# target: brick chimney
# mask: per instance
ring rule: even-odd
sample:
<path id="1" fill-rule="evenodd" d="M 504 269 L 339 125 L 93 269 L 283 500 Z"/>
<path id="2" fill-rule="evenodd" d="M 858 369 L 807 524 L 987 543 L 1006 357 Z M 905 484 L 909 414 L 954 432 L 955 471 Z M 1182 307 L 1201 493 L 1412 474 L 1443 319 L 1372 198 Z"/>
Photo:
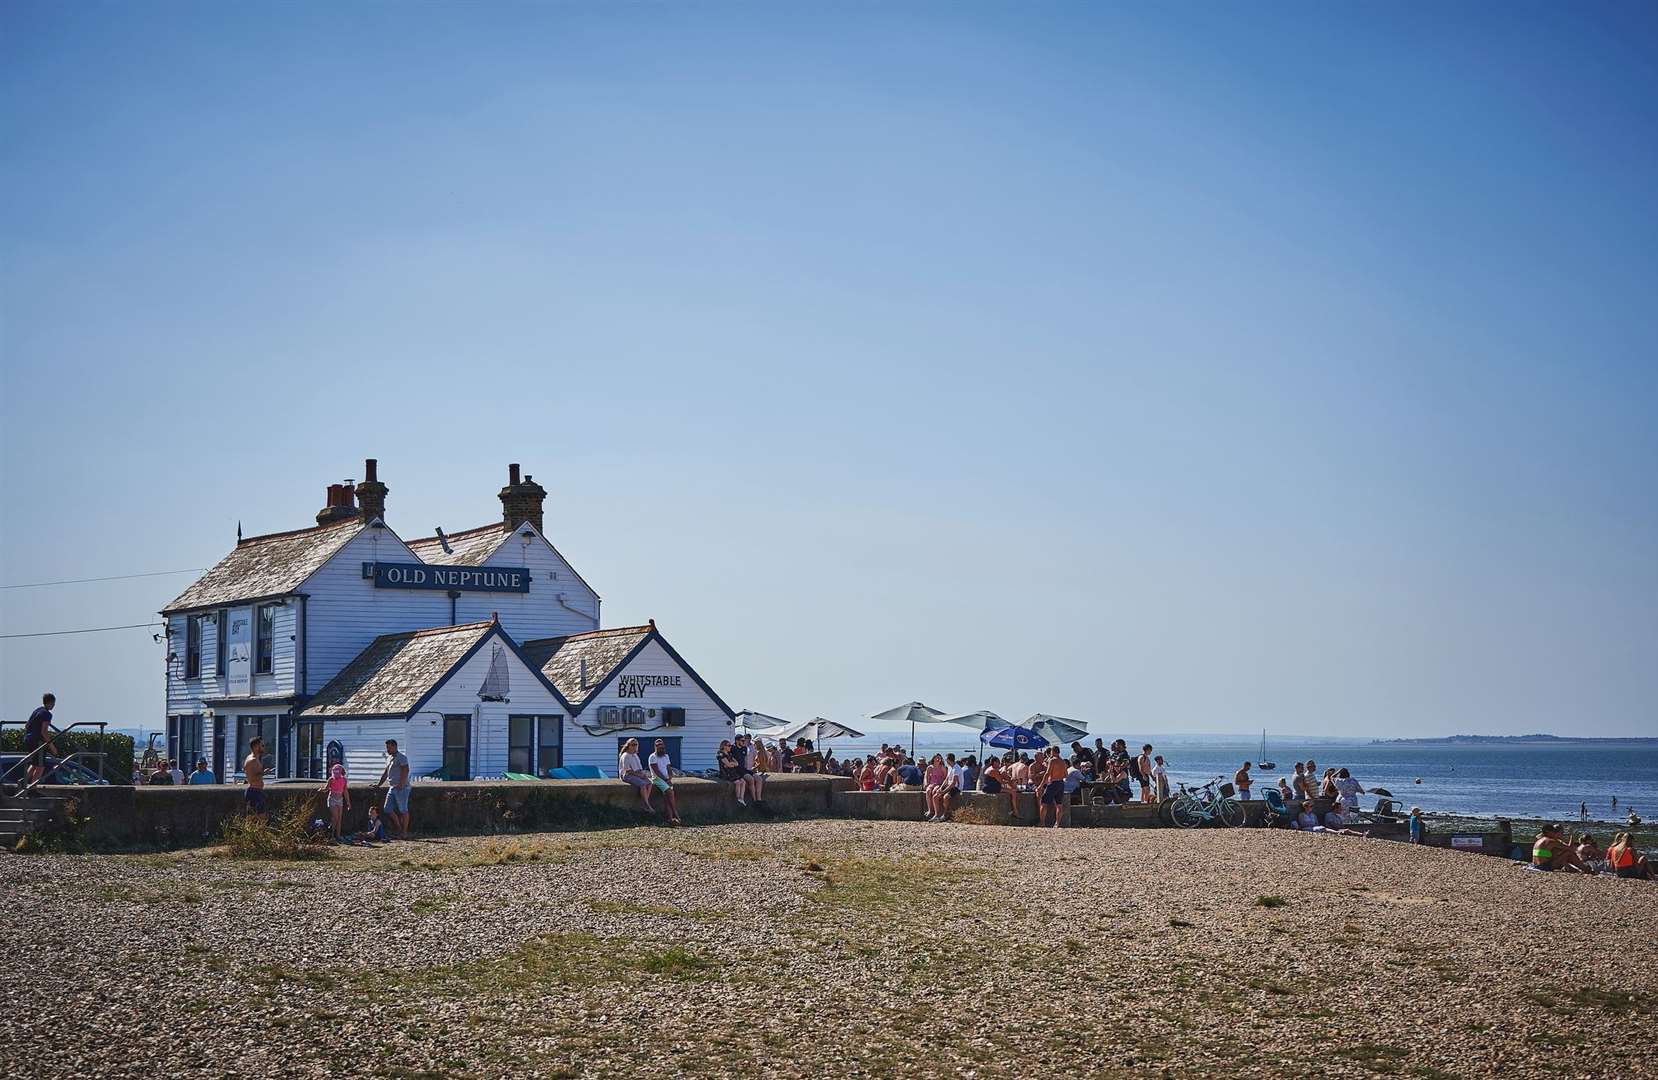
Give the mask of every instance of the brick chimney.
<path id="1" fill-rule="evenodd" d="M 546 491 L 527 474 L 520 480 L 520 464 L 509 464 L 509 484 L 498 493 L 503 507 L 503 529 L 508 530 L 515 529 L 527 521 L 539 532 L 543 530 L 543 507 Z"/>
<path id="2" fill-rule="evenodd" d="M 365 459 L 365 480 L 356 486 L 355 491 L 361 515 L 364 521 L 371 521 L 377 518 L 384 518 L 386 496 L 388 492 L 387 486 L 379 481 L 377 475 L 377 459 Z"/>
<path id="3" fill-rule="evenodd" d="M 326 525 L 357 517 L 358 511 L 355 504 L 353 486 L 349 482 L 341 484 L 332 484 L 327 487 L 326 506 L 316 514 L 317 525 Z"/>

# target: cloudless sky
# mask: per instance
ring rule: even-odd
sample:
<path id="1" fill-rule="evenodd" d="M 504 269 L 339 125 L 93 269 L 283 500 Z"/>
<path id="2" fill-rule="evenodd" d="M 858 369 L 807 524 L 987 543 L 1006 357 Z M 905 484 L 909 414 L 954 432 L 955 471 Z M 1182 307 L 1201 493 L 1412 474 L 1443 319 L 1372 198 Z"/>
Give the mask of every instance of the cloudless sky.
<path id="1" fill-rule="evenodd" d="M 210 566 L 236 537 L 309 525 L 326 489 L 379 457 L 391 525 L 406 538 L 494 521 L 508 461 L 548 487 L 547 533 L 602 595 L 608 626 L 652 618 L 734 707 L 846 720 L 914 697 L 948 708 L 1073 715 L 1104 731 L 1658 735 L 1658 15 L 1652 4 L 114 4 L 8 3 L 0 8 L 0 425 L 0 583 Z M 131 631 L 0 641 L 0 712 L 19 720 L 45 688 L 60 695 L 59 720 L 160 723 L 164 648 Z M 0 633 L 143 623 L 192 580 L 186 576 L 0 592 Z"/>

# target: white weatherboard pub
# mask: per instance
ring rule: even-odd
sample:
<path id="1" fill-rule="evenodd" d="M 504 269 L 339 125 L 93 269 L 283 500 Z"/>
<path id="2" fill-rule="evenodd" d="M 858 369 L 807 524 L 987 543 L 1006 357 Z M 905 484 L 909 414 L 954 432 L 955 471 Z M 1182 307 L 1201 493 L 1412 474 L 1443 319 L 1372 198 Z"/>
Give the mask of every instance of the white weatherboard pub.
<path id="1" fill-rule="evenodd" d="M 507 776 L 546 777 L 565 765 L 595 765 L 612 775 L 621 741 L 664 739 L 677 766 L 693 772 L 713 768 L 718 743 L 731 733 L 735 714 L 664 638 L 654 625 L 600 629 L 600 598 L 544 535 L 545 490 L 511 464 L 499 523 L 405 540 L 384 522 L 387 489 L 370 458 L 363 483 L 329 485 L 327 504 L 307 529 L 247 538 L 162 611 L 167 623 L 167 726 L 169 753 L 187 771 L 204 757 L 222 782 L 239 775 L 253 737 L 264 737 L 267 767 L 274 776 L 321 779 L 332 762 L 342 761 L 354 782 L 373 781 L 384 764 L 384 740 L 395 737 L 417 775 L 459 780 Z"/>

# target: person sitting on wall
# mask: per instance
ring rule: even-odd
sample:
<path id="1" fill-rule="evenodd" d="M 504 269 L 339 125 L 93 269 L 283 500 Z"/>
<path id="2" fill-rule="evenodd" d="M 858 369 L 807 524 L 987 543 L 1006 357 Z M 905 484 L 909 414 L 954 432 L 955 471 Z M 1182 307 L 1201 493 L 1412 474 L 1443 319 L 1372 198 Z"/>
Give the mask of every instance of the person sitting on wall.
<path id="1" fill-rule="evenodd" d="M 764 806 L 763 788 L 766 777 L 759 767 L 758 756 L 752 737 L 746 734 L 739 737 L 734 747 L 736 761 L 741 767 L 748 785 L 751 801 L 758 806 Z"/>
<path id="2" fill-rule="evenodd" d="M 646 811 L 654 815 L 657 811 L 651 801 L 651 794 L 653 787 L 650 774 L 643 767 L 639 757 L 639 744 L 637 738 L 628 738 L 618 754 L 618 778 L 634 787 Z M 722 753 L 728 752 L 730 743 L 722 743 Z"/>
<path id="3" fill-rule="evenodd" d="M 897 779 L 896 788 L 908 791 L 924 791 L 924 778 L 921 770 L 916 764 L 913 758 L 905 758 L 904 763 L 897 768 L 896 773 Z"/>
<path id="4" fill-rule="evenodd" d="M 677 813 L 676 793 L 672 781 L 672 762 L 663 739 L 659 738 L 654 741 L 653 753 L 648 760 L 651 784 L 666 801 L 669 824 L 679 827 L 682 823 Z"/>
<path id="5" fill-rule="evenodd" d="M 735 748 L 731 740 L 722 740 L 716 758 L 720 779 L 732 784 L 736 796 L 737 806 L 746 808 L 745 796 L 748 789 L 747 776 L 738 761 Z"/>
<path id="6" fill-rule="evenodd" d="M 1301 809 L 1294 822 L 1296 829 L 1304 831 L 1311 831 L 1321 828 L 1318 816 L 1307 803 L 1303 803 Z"/>

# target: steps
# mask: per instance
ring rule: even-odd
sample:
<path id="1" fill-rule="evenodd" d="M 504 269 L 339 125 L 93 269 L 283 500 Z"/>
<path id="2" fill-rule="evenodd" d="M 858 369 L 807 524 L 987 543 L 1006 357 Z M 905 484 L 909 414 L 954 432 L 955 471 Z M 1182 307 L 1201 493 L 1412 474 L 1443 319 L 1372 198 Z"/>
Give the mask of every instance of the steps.
<path id="1" fill-rule="evenodd" d="M 36 796 L 23 797 L 13 796 L 0 796 L 0 848 L 11 850 L 21 838 L 62 820 L 62 810 L 65 800 L 61 798 Z"/>

